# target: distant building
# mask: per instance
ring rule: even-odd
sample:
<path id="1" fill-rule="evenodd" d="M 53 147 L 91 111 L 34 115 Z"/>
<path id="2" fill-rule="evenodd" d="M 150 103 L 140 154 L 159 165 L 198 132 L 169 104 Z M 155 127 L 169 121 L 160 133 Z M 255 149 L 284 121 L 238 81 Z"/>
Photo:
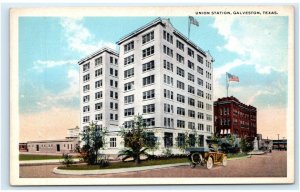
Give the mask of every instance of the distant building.
<path id="1" fill-rule="evenodd" d="M 250 137 L 257 137 L 257 111 L 255 107 L 241 103 L 239 100 L 232 96 L 228 97 L 220 98 L 214 102 L 214 115 L 215 135 L 224 136 L 231 134 L 236 134 L 239 138 Z"/>
<path id="2" fill-rule="evenodd" d="M 62 139 L 60 140 L 49 140 L 33 141 L 29 141 L 27 142 L 28 152 L 31 153 L 70 153 L 75 152 L 76 147 L 79 145 L 78 140 L 79 139 Z"/>
<path id="3" fill-rule="evenodd" d="M 287 140 L 286 139 L 282 139 L 280 140 L 273 140 L 273 149 L 282 150 L 287 150 Z"/>
<path id="4" fill-rule="evenodd" d="M 74 139 L 79 137 L 79 133 L 80 129 L 77 125 L 75 128 L 71 128 L 67 130 L 67 137 L 65 138 L 70 139 L 74 138 Z"/>

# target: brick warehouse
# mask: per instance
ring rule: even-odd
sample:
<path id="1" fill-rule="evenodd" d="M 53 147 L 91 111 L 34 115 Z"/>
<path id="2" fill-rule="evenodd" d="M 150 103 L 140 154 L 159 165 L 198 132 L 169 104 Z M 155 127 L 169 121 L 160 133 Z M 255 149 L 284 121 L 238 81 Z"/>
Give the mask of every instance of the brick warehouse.
<path id="1" fill-rule="evenodd" d="M 236 134 L 239 138 L 250 137 L 256 137 L 257 131 L 257 111 L 255 107 L 241 103 L 239 100 L 232 96 L 228 97 L 220 98 L 214 102 L 215 131 L 215 135 L 225 136 L 231 134 Z"/>

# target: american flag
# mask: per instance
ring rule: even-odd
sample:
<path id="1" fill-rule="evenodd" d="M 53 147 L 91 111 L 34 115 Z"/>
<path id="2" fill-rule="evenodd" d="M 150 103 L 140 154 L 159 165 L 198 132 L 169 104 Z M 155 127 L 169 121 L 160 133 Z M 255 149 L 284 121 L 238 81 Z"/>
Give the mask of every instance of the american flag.
<path id="1" fill-rule="evenodd" d="M 194 17 L 190 16 L 189 17 L 190 23 L 199 27 L 199 23 Z"/>
<path id="2" fill-rule="evenodd" d="M 228 81 L 228 82 L 231 81 L 239 82 L 239 78 L 236 76 L 229 73 L 227 73 Z"/>

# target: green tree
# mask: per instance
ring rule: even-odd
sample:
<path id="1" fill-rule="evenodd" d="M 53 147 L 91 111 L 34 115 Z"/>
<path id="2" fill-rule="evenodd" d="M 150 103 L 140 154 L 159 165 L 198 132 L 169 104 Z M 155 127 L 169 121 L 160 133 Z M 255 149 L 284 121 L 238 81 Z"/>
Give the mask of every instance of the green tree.
<path id="1" fill-rule="evenodd" d="M 242 138 L 240 142 L 240 145 L 242 152 L 248 152 L 252 150 L 253 150 L 253 145 L 251 139 L 252 138 Z"/>
<path id="2" fill-rule="evenodd" d="M 125 128 L 121 130 L 121 136 L 124 140 L 125 146 L 125 148 L 120 151 L 118 155 L 119 157 L 123 156 L 122 159 L 123 161 L 127 159 L 132 157 L 136 165 L 140 163 L 140 156 L 143 155 L 150 156 L 147 152 L 151 147 L 154 148 L 156 144 L 156 140 L 154 136 L 149 137 L 149 135 L 154 135 L 152 134 L 148 134 L 151 132 L 145 130 L 146 125 L 144 123 L 142 116 L 139 115 L 134 117 L 133 123 L 131 127 L 129 128 Z"/>
<path id="3" fill-rule="evenodd" d="M 98 164 L 98 160 L 99 150 L 105 147 L 105 137 L 107 134 L 107 130 L 105 129 L 99 129 L 94 122 L 92 122 L 82 131 L 81 135 L 81 139 L 83 143 L 83 145 L 80 151 L 84 161 L 85 162 L 89 164 Z"/>

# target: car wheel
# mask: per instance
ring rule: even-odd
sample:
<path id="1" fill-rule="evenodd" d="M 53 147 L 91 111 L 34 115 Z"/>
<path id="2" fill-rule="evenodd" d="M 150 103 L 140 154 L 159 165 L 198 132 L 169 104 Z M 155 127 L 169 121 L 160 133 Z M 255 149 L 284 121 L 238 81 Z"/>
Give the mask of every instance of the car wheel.
<path id="1" fill-rule="evenodd" d="M 212 157 L 209 157 L 206 164 L 207 169 L 211 169 L 213 166 L 213 161 Z"/>
<path id="2" fill-rule="evenodd" d="M 196 164 L 192 163 L 190 163 L 190 167 L 193 168 L 197 167 L 196 166 Z"/>
<path id="3" fill-rule="evenodd" d="M 227 166 L 227 157 L 225 155 L 222 160 L 222 164 L 223 166 Z"/>

